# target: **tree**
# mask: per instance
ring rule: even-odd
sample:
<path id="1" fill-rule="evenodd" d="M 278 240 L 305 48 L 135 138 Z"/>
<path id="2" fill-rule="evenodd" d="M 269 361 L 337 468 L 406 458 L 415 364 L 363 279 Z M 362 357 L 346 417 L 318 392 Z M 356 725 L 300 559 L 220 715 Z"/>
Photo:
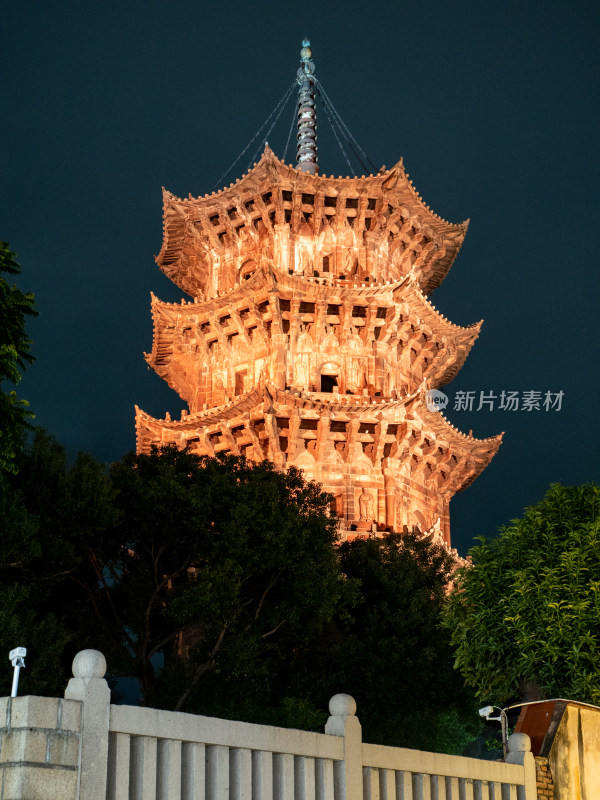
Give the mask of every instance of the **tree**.
<path id="1" fill-rule="evenodd" d="M 104 467 L 89 456 L 80 454 L 72 465 L 68 466 L 64 448 L 42 430 L 38 430 L 13 461 L 14 471 L 0 476 L 0 585 L 2 600 L 0 608 L 0 652 L 6 655 L 14 646 L 23 645 L 28 649 L 27 666 L 21 677 L 21 692 L 52 695 L 62 692 L 73 655 L 82 647 L 95 645 L 93 635 L 81 614 L 86 597 L 81 585 L 81 575 L 93 572 L 98 542 L 103 540 L 102 532 L 116 519 L 111 497 L 113 492 Z M 11 669 L 7 658 L 0 658 L 0 682 L 9 690 Z"/>
<path id="2" fill-rule="evenodd" d="M 254 464 L 237 457 L 201 458 L 188 452 L 166 448 L 161 452 L 127 457 L 112 467 L 111 476 L 120 520 L 104 533 L 97 571 L 83 576 L 92 611 L 110 664 L 123 674 L 139 677 L 144 704 L 250 718 L 278 704 L 282 664 L 331 617 L 344 590 L 333 548 L 335 525 L 328 515 L 328 498 L 316 484 L 304 481 L 299 471 L 277 472 L 270 463 Z"/>
<path id="3" fill-rule="evenodd" d="M 34 360 L 30 352 L 31 342 L 25 330 L 26 316 L 36 316 L 33 294 L 29 293 L 24 294 L 14 285 L 10 286 L 3 274 L 16 275 L 20 274 L 20 267 L 6 242 L 0 241 L 0 473 L 15 471 L 14 461 L 23 443 L 23 433 L 33 415 L 29 409 L 27 401 L 18 398 L 15 391 L 1 388 L 3 383 L 8 382 L 15 385 L 21 380 L 21 372 Z"/>
<path id="4" fill-rule="evenodd" d="M 338 551 L 342 573 L 355 592 L 354 601 L 338 609 L 335 619 L 320 638 L 310 644 L 296 668 L 297 693 L 304 692 L 316 706 L 326 707 L 328 696 L 343 690 L 356 698 L 365 741 L 459 753 L 477 730 L 477 718 L 473 716 L 473 699 L 452 667 L 453 660 L 448 633 L 441 627 L 442 611 L 446 602 L 447 586 L 456 567 L 455 561 L 446 549 L 416 536 L 393 534 L 382 538 L 358 539 L 341 544 Z"/>
<path id="5" fill-rule="evenodd" d="M 559 696 L 600 704 L 600 488 L 592 484 L 574 487 L 553 484 L 541 502 L 526 509 L 523 517 L 502 528 L 498 537 L 493 539 L 480 538 L 481 544 L 471 550 L 473 565 L 460 570 L 450 602 L 446 621 L 456 650 L 456 666 L 481 699 L 498 704 L 517 696 L 522 700 Z"/>

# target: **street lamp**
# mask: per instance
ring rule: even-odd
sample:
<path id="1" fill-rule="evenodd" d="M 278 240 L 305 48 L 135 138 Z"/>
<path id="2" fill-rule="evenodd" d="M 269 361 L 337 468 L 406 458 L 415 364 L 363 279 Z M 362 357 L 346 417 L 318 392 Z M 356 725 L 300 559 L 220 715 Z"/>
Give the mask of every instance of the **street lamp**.
<path id="1" fill-rule="evenodd" d="M 508 749 L 507 747 L 508 731 L 507 715 L 504 709 L 494 706 L 489 705 L 478 710 L 481 717 L 485 717 L 486 721 L 499 721 L 501 725 L 501 731 L 503 751 L 503 759 L 506 760 Z M 499 716 L 491 716 L 494 710 L 499 710 Z"/>

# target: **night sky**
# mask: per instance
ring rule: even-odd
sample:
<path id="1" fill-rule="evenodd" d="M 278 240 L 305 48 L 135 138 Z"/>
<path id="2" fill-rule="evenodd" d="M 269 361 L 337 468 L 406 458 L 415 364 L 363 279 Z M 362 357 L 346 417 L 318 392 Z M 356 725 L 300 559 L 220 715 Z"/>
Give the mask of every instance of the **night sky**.
<path id="1" fill-rule="evenodd" d="M 463 326 L 484 318 L 482 333 L 460 374 L 448 387 L 450 420 L 460 429 L 480 437 L 506 431 L 502 448 L 480 479 L 451 502 L 452 540 L 463 554 L 477 534 L 489 535 L 540 498 L 551 481 L 575 484 L 598 479 L 598 306 L 599 62 L 600 6 L 591 2 L 327 2 L 239 2 L 35 0 L 4 5 L 1 24 L 0 237 L 9 241 L 24 269 L 18 286 L 35 292 L 40 317 L 29 324 L 37 359 L 18 389 L 31 403 L 37 423 L 49 429 L 72 455 L 83 449 L 108 462 L 134 448 L 134 403 L 158 418 L 168 411 L 178 419 L 183 403 L 145 364 L 142 353 L 151 349 L 150 291 L 167 301 L 178 301 L 183 294 L 161 274 L 153 259 L 162 244 L 162 186 L 181 196 L 208 193 L 263 122 L 295 77 L 302 37 L 310 37 L 318 77 L 349 128 L 375 165 L 391 165 L 402 157 L 419 193 L 435 212 L 454 223 L 471 218 L 466 240 L 445 282 L 430 298 L 450 320 Z M 561 410 L 506 411 L 496 407 L 502 392 L 563 392 Z M 320 172 L 347 175 L 349 171 L 322 112 L 319 119 Z M 456 392 L 474 391 L 476 409 L 482 392 L 497 395 L 493 410 L 453 411 Z M 268 142 L 281 157 L 293 112 L 289 104 Z M 258 141 L 226 179 L 229 184 L 244 172 Z"/>

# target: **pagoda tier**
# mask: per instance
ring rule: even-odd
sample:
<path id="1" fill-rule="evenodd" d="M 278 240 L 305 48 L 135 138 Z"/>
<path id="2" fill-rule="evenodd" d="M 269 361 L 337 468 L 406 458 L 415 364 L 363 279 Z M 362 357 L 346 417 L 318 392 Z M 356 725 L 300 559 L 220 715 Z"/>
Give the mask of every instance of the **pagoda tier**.
<path id="1" fill-rule="evenodd" d="M 452 324 L 428 302 L 412 274 L 394 283 L 330 284 L 324 279 L 290 275 L 263 263 L 249 279 L 222 296 L 203 302 L 169 304 L 152 297 L 154 332 L 152 352 L 146 355 L 147 362 L 187 403 L 191 413 L 223 403 L 251 390 L 263 377 L 279 389 L 375 396 L 392 400 L 410 395 L 425 382 L 430 389 L 449 383 L 461 367 L 480 330 L 481 322 L 465 328 Z"/>
<path id="2" fill-rule="evenodd" d="M 270 381 L 262 380 L 256 387 L 221 406 L 189 415 L 184 412 L 180 421 L 154 419 L 136 407 L 137 452 L 148 452 L 152 445 L 174 444 L 208 456 L 224 453 L 240 455 L 255 461 L 269 460 L 283 470 L 293 464 L 333 495 L 332 508 L 340 519 L 342 531 L 351 536 L 366 530 L 401 531 L 415 527 L 434 532 L 449 546 L 450 542 L 448 505 L 452 496 L 468 486 L 487 465 L 500 445 L 502 435 L 480 440 L 460 433 L 440 413 L 427 410 L 423 387 L 413 394 L 398 400 L 329 393 L 310 393 L 277 389 Z"/>
<path id="3" fill-rule="evenodd" d="M 443 281 L 463 241 L 468 223 L 450 224 L 434 214 L 415 191 L 401 161 L 389 170 L 383 169 L 376 175 L 345 179 L 312 174 L 284 164 L 267 146 L 260 161 L 236 183 L 216 193 L 196 198 L 180 199 L 165 190 L 163 199 L 164 225 L 163 245 L 157 261 L 164 273 L 186 293 L 201 300 L 213 298 L 242 282 L 266 261 L 282 272 L 320 278 L 333 285 L 346 282 L 370 283 L 395 282 L 412 273 L 423 292 L 427 295 Z"/>

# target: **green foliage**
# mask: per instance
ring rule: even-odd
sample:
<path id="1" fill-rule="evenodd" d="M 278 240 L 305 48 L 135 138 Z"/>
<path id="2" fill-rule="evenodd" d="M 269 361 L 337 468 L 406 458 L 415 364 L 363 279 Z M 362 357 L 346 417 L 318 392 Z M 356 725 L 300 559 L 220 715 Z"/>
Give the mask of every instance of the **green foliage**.
<path id="1" fill-rule="evenodd" d="M 92 601 L 109 659 L 123 674 L 133 674 L 141 680 L 144 702 L 172 708 L 250 717 L 282 698 L 277 685 L 282 666 L 295 647 L 308 640 L 331 617 L 344 589 L 332 546 L 336 530 L 327 513 L 328 498 L 316 484 L 305 482 L 297 470 L 278 472 L 267 462 L 257 465 L 233 456 L 209 459 L 170 448 L 150 455 L 128 456 L 111 470 L 120 522 L 104 534 L 105 550 L 99 584 Z"/>
<path id="2" fill-rule="evenodd" d="M 80 616 L 85 605 L 87 594 L 81 585 L 84 580 L 95 582 L 92 560 L 93 543 L 114 517 L 111 488 L 102 466 L 97 464 L 88 456 L 81 455 L 72 466 L 68 467 L 64 450 L 50 436 L 39 430 L 15 461 L 16 473 L 0 475 L 0 590 L 3 596 L 0 611 L 0 653 L 6 654 L 18 644 L 28 647 L 27 666 L 21 677 L 21 693 L 58 694 L 64 689 L 65 675 L 69 674 L 70 661 L 77 650 L 93 642 L 88 639 L 86 620 Z M 9 690 L 11 668 L 7 658 L 0 658 L 0 682 Z"/>
<path id="3" fill-rule="evenodd" d="M 598 704 L 600 697 L 600 488 L 592 483 L 572 488 L 554 484 L 540 503 L 527 509 L 523 517 L 502 528 L 497 539 L 480 538 L 481 544 L 471 550 L 473 565 L 460 571 L 449 606 L 446 623 L 452 634 L 457 667 L 482 700 L 500 703 L 519 694 L 525 699 L 542 696 L 560 696 Z"/>
<path id="4" fill-rule="evenodd" d="M 349 602 L 339 609 L 333 624 L 306 651 L 297 667 L 295 680 L 317 707 L 325 707 L 331 694 L 344 691 L 356 698 L 365 741 L 457 753 L 472 736 L 471 725 L 478 722 L 472 706 L 473 700 L 452 668 L 452 655 L 448 633 L 440 627 L 442 609 L 446 601 L 446 588 L 455 564 L 445 549 L 413 536 L 391 535 L 380 539 L 354 540 L 339 547 L 340 566 L 348 584 Z"/>
<path id="5" fill-rule="evenodd" d="M 0 241 L 0 388 L 5 381 L 15 385 L 21 380 L 21 373 L 33 360 L 30 350 L 32 344 L 25 330 L 25 321 L 27 316 L 35 316 L 34 299 L 31 293 L 24 294 L 14 285 L 10 286 L 3 274 L 16 275 L 20 274 L 20 267 L 6 242 Z M 18 398 L 15 390 L 0 389 L 0 472 L 13 472 L 15 468 L 14 460 L 22 445 L 24 433 L 33 414 L 29 411 L 27 401 Z"/>

